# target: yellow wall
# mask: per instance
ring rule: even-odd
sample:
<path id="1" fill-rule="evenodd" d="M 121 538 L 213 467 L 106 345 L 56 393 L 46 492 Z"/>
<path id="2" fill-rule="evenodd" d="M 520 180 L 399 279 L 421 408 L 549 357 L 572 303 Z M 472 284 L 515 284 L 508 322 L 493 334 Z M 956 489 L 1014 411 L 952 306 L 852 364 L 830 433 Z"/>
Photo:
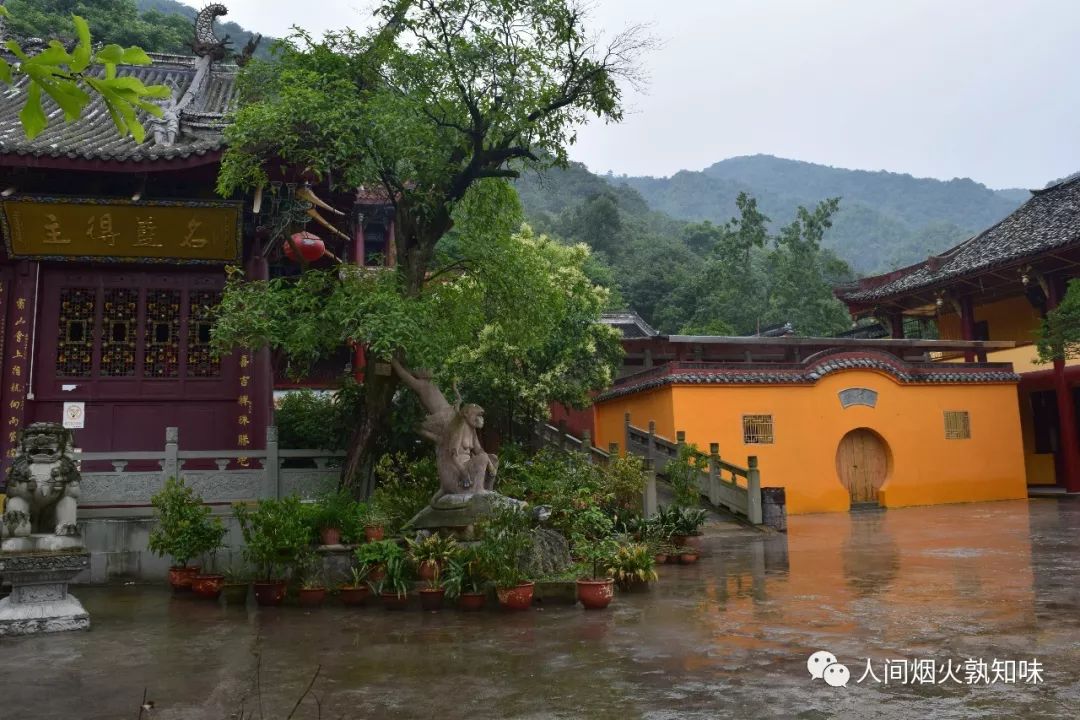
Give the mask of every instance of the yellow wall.
<path id="1" fill-rule="evenodd" d="M 624 413 L 631 412 L 631 422 L 634 426 L 647 429 L 649 420 L 655 421 L 657 435 L 674 440 L 676 430 L 673 420 L 670 385 L 659 388 L 626 396 L 595 405 L 595 446 L 606 450 L 611 442 L 617 442 L 621 452 L 625 453 Z"/>
<path id="2" fill-rule="evenodd" d="M 612 439 L 620 442 L 622 415 L 629 407 L 635 426 L 644 426 L 657 402 L 649 396 L 670 393 L 673 418 L 657 418 L 658 433 L 673 439 L 675 429 L 686 431 L 687 440 L 706 450 L 710 442 L 719 442 L 722 458 L 742 466 L 750 454 L 759 457 L 763 486 L 785 486 L 789 513 L 845 511 L 851 506 L 847 489 L 842 486 L 836 467 L 836 451 L 845 433 L 863 426 L 879 433 L 889 449 L 889 473 L 878 499 L 884 507 L 1021 498 L 1026 497 L 1025 469 L 1016 385 L 901 385 L 889 376 L 870 370 L 849 370 L 829 375 L 813 386 L 742 386 L 696 385 L 670 386 L 639 397 L 633 395 L 597 405 L 598 435 L 603 447 Z M 773 415 L 774 445 L 745 445 L 742 436 L 743 414 L 769 414 Z M 945 440 L 943 411 L 968 410 L 972 435 L 970 440 Z M 839 391 L 857 386 L 878 391 L 877 407 L 855 406 L 843 409 L 838 398 Z"/>

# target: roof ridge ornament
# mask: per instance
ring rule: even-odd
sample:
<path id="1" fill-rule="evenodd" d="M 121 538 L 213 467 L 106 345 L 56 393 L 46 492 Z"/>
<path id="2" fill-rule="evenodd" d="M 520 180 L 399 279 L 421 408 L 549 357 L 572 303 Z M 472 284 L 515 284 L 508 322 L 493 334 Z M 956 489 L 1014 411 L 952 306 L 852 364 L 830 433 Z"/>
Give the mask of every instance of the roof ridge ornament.
<path id="1" fill-rule="evenodd" d="M 215 18 L 227 15 L 228 11 L 225 5 L 218 3 L 212 3 L 203 8 L 197 15 L 195 19 L 194 40 L 192 47 L 195 54 L 201 58 L 209 57 L 213 60 L 221 61 L 227 56 L 230 43 L 230 37 L 227 33 L 223 39 L 219 39 L 216 35 L 214 28 Z"/>

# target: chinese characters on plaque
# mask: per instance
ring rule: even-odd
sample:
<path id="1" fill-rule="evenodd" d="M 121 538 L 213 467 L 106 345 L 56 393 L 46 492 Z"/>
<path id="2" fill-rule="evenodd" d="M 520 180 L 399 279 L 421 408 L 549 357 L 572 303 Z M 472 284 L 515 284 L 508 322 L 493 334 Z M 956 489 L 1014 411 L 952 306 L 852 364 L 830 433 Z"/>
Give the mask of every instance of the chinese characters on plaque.
<path id="1" fill-rule="evenodd" d="M 128 202 L 112 199 L 107 202 L 22 196 L 2 201 L 4 236 L 10 256 L 20 258 L 67 257 L 118 261 L 137 259 L 155 261 L 234 262 L 239 259 L 241 207 L 236 203 L 200 201 L 184 202 Z"/>

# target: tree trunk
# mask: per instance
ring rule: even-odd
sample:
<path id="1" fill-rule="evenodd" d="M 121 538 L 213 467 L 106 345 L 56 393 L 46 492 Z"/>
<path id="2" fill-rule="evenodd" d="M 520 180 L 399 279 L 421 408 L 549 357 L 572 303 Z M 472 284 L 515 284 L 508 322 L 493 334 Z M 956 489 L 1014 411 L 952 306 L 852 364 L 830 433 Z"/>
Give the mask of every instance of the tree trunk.
<path id="1" fill-rule="evenodd" d="M 342 489 L 346 489 L 355 497 L 362 499 L 369 497 L 375 488 L 371 472 L 372 456 L 377 447 L 383 431 L 389 426 L 393 400 L 398 380 L 392 375 L 377 375 L 376 362 L 372 361 L 365 367 L 364 390 L 364 411 L 351 436 L 339 484 Z"/>

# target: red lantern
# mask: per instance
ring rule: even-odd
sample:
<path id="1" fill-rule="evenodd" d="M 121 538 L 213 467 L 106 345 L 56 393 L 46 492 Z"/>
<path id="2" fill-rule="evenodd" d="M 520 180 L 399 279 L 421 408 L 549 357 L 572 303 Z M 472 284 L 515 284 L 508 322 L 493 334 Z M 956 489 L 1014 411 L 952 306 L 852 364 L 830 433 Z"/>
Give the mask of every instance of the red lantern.
<path id="1" fill-rule="evenodd" d="M 292 261 L 297 261 L 296 252 L 307 262 L 312 262 L 321 258 L 326 252 L 325 244 L 318 236 L 305 231 L 291 235 L 291 242 L 286 240 L 283 247 L 285 256 Z"/>

